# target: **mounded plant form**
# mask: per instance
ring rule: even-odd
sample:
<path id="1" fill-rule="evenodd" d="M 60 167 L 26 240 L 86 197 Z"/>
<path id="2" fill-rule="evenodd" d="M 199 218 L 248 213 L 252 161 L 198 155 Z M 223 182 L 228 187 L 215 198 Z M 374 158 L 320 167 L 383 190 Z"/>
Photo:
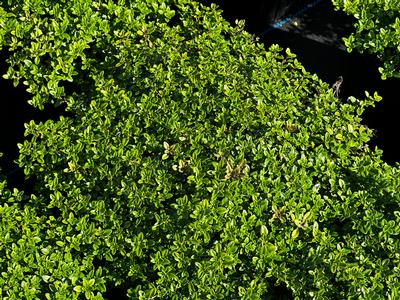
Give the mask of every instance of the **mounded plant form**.
<path id="1" fill-rule="evenodd" d="M 338 100 L 328 85 L 306 71 L 289 50 L 284 51 L 275 45 L 267 51 L 244 31 L 242 22 L 231 28 L 215 6 L 205 7 L 191 0 L 107 1 L 65 0 L 56 2 L 48 0 L 10 1 L 0 4 L 0 47 L 9 51 L 7 78 L 25 86 L 32 95 L 31 104 L 39 108 L 49 105 L 63 105 L 69 113 L 58 120 L 26 124 L 26 139 L 20 146 L 19 165 L 28 177 L 36 178 L 33 195 L 10 189 L 4 179 L 0 185 L 0 294 L 3 299 L 104 299 L 107 290 L 117 287 L 133 299 L 277 299 L 277 285 L 285 285 L 296 299 L 399 299 L 400 170 L 381 161 L 381 151 L 366 146 L 373 132 L 360 124 L 363 109 L 381 99 L 378 95 Z"/>

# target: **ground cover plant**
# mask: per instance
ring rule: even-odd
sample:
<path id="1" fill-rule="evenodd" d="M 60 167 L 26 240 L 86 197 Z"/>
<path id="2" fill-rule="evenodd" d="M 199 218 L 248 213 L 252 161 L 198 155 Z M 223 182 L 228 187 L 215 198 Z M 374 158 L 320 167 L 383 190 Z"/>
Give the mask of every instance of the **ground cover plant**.
<path id="1" fill-rule="evenodd" d="M 92 1 L 8 0 L 0 5 L 0 47 L 10 52 L 6 77 L 18 84 L 25 84 L 32 95 L 30 103 L 40 109 L 47 105 L 62 105 L 68 114 L 56 120 L 26 123 L 26 140 L 20 144 L 18 163 L 28 177 L 36 179 L 32 195 L 13 189 L 3 180 L 0 186 L 0 292 L 3 299 L 104 299 L 108 289 L 118 287 L 132 299 L 277 299 L 275 285 L 285 285 L 295 299 L 397 299 L 399 291 L 400 170 L 383 163 L 380 149 L 370 149 L 367 144 L 373 132 L 361 124 L 361 115 L 365 107 L 381 99 L 377 94 L 360 100 L 351 97 L 345 101 L 334 96 L 330 86 L 305 70 L 290 51 L 273 46 L 267 51 L 244 31 L 242 21 L 233 28 L 223 19 L 215 6 L 205 7 L 190 0 L 128 1 Z"/>

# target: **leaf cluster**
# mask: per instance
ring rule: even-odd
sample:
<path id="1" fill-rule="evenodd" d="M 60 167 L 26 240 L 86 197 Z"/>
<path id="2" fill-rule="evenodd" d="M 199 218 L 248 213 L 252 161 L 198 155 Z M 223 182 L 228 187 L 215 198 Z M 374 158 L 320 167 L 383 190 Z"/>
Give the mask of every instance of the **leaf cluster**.
<path id="1" fill-rule="evenodd" d="M 396 0 L 376 0 L 372 1 L 368 0 L 333 0 L 335 7 L 355 17 L 356 21 L 354 25 L 356 31 L 348 37 L 344 39 L 346 45 L 349 52 L 355 49 L 362 53 L 365 51 L 376 55 L 383 62 L 383 66 L 379 68 L 382 78 L 392 77 L 399 78 L 400 74 L 399 42 L 400 40 L 400 3 Z"/>

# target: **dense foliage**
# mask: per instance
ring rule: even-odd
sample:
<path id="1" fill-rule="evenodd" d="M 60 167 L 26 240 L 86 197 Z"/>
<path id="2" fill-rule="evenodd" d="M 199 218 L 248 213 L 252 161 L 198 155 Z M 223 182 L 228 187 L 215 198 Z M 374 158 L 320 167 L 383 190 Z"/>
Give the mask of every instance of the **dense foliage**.
<path id="1" fill-rule="evenodd" d="M 70 230 L 66 232 L 67 227 L 53 216 L 47 216 L 41 212 L 37 212 L 33 206 L 29 205 L 22 206 L 20 202 L 24 198 L 22 193 L 16 190 L 11 192 L 5 188 L 4 180 L 0 185 L 0 268 L 1 272 L 0 283 L 0 291 L 1 299 L 79 299 L 79 294 L 83 293 L 87 299 L 103 299 L 100 291 L 105 291 L 105 281 L 102 275 L 102 268 L 93 266 L 93 255 L 83 255 L 79 250 L 79 246 L 82 242 L 82 235 L 72 235 Z M 36 197 L 32 196 L 32 201 L 39 201 Z"/>
<path id="2" fill-rule="evenodd" d="M 367 51 L 376 55 L 383 62 L 383 66 L 379 68 L 383 79 L 387 77 L 393 77 L 400 78 L 400 48 L 399 44 L 400 40 L 400 2 L 396 0 L 332 0 L 336 7 L 355 17 L 357 20 L 355 23 L 355 32 L 344 40 L 349 51 L 355 49 L 362 52 Z"/>
<path id="3" fill-rule="evenodd" d="M 345 103 L 334 97 L 328 85 L 306 71 L 288 49 L 285 54 L 276 45 L 266 51 L 262 45 L 254 44 L 240 21 L 233 29 L 213 6 L 208 8 L 189 0 L 128 1 L 46 0 L 8 1 L 0 5 L 0 46 L 10 51 L 8 77 L 17 84 L 24 83 L 32 95 L 31 104 L 41 108 L 45 105 L 64 105 L 69 114 L 54 121 L 26 123 L 26 141 L 21 145 L 18 162 L 27 176 L 36 178 L 36 187 L 33 195 L 8 190 L 4 181 L 0 186 L 0 292 L 3 299 L 103 299 L 106 289 L 118 286 L 134 299 L 276 299 L 274 285 L 285 284 L 296 299 L 398 299 L 400 287 L 399 253 L 400 213 L 400 169 L 381 162 L 379 149 L 372 150 L 366 145 L 372 132 L 360 123 L 364 108 L 380 98 L 376 95 L 362 100 L 351 98 Z"/>

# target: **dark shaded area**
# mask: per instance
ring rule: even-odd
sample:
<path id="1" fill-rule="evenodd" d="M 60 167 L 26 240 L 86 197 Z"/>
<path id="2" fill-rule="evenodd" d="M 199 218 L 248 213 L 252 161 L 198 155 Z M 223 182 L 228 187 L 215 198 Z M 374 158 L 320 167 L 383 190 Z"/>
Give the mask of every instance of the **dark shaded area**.
<path id="1" fill-rule="evenodd" d="M 175 13 L 173 17 L 171 18 L 167 24 L 169 27 L 173 27 L 179 24 L 181 24 L 181 17 L 179 12 L 179 8 L 175 5 L 173 3 L 170 7 L 171 9 L 175 11 Z"/>
<path id="2" fill-rule="evenodd" d="M 217 3 L 223 10 L 223 15 L 233 26 L 236 19 L 245 19 L 247 31 L 260 37 L 260 41 L 267 47 L 273 44 L 278 44 L 283 48 L 289 47 L 291 51 L 297 54 L 299 60 L 310 73 L 316 73 L 323 81 L 333 84 L 340 75 L 344 79 L 340 92 L 340 98 L 345 101 L 350 95 L 360 99 L 365 98 L 365 90 L 372 94 L 376 91 L 383 97 L 382 101 L 377 103 L 375 108 L 369 107 L 363 115 L 363 124 L 375 130 L 376 134 L 369 144 L 371 148 L 377 146 L 383 150 L 383 161 L 393 165 L 400 160 L 400 153 L 397 143 L 400 127 L 396 120 L 400 105 L 400 101 L 396 87 L 399 81 L 394 79 L 381 80 L 378 68 L 381 64 L 375 56 L 356 52 L 348 53 L 341 38 L 349 36 L 352 32 L 354 18 L 334 9 L 330 0 L 323 0 L 306 10 L 303 9 L 316 1 L 310 0 L 304 0 L 292 1 L 291 5 L 287 5 L 289 1 L 269 1 L 255 0 L 243 2 L 199 0 L 203 4 Z M 270 25 L 283 20 L 287 20 L 282 27 L 275 29 Z M 305 11 L 300 16 L 295 13 L 301 10 Z M 298 16 L 292 18 L 293 14 Z"/>
<path id="3" fill-rule="evenodd" d="M 113 287 L 109 286 L 111 287 L 107 287 L 107 291 L 101 295 L 105 298 L 103 299 L 114 300 L 129 300 L 129 298 L 127 295 L 127 290 L 126 288 L 118 287 Z"/>
<path id="4" fill-rule="evenodd" d="M 284 283 L 282 283 L 280 284 L 275 286 L 271 286 L 268 290 L 268 294 L 266 299 L 271 300 L 293 300 L 294 298 L 291 292 Z"/>
<path id="5" fill-rule="evenodd" d="M 279 28 L 281 30 L 301 35 L 303 37 L 337 48 L 344 50 L 346 49 L 341 37 L 349 36 L 353 29 L 353 24 L 357 19 L 340 12 L 334 12 L 334 8 L 330 0 L 317 0 L 309 1 L 304 1 L 298 11 L 288 15 Z"/>
<path id="6" fill-rule="evenodd" d="M 270 1 L 260 0 L 234 1 L 223 0 L 199 0 L 197 1 L 205 5 L 209 5 L 213 3 L 217 4 L 223 11 L 222 16 L 233 25 L 236 19 L 241 19 L 246 20 L 246 31 L 253 33 L 259 33 L 260 31 L 268 28 L 270 24 L 277 22 L 286 16 L 292 14 L 302 6 L 306 2 L 303 0 L 268 0 Z"/>
<path id="7" fill-rule="evenodd" d="M 42 111 L 28 104 L 28 100 L 31 100 L 31 95 L 26 92 L 26 86 L 21 84 L 16 87 L 13 86 L 13 82 L 2 77 L 8 71 L 8 64 L 5 62 L 9 55 L 5 49 L 0 52 L 0 83 L 2 104 L 0 111 L 0 126 L 1 130 L 0 151 L 3 155 L 0 159 L 0 165 L 2 177 L 6 176 L 9 189 L 16 188 L 24 191 L 28 194 L 32 192 L 34 179 L 26 180 L 23 172 L 15 162 L 19 154 L 18 143 L 23 143 L 24 139 L 24 123 L 29 123 L 30 120 L 35 120 L 36 122 L 43 121 L 50 119 L 57 120 L 64 111 L 63 107 L 56 108 L 48 106 Z"/>

